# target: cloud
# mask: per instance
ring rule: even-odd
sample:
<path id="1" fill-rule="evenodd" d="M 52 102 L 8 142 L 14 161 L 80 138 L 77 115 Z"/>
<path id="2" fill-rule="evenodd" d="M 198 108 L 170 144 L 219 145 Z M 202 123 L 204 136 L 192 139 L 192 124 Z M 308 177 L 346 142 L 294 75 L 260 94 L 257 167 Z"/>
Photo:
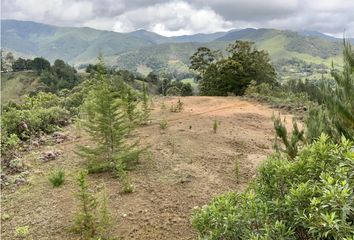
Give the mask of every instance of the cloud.
<path id="1" fill-rule="evenodd" d="M 224 20 L 221 16 L 217 14 L 211 9 L 207 7 L 197 9 L 190 4 L 182 1 L 174 1 L 172 2 L 155 4 L 155 5 L 129 11 L 117 17 L 114 27 L 114 31 L 124 31 L 122 32 L 132 31 L 141 28 L 147 29 L 166 36 L 186 34 L 190 34 L 200 32 L 208 33 L 223 30 L 227 30 L 232 28 L 232 23 Z"/>
<path id="2" fill-rule="evenodd" d="M 206 33 L 226 30 L 232 28 L 255 27 L 261 27 L 300 30 L 316 30 L 338 36 L 342 36 L 344 29 L 347 36 L 354 37 L 354 0 L 314 0 L 310 1 L 304 0 L 209 0 L 54 0 L 2 0 L 2 18 L 37 21 L 60 26 L 87 26 L 101 29 L 119 31 L 131 31 L 143 28 L 166 36 L 175 35 L 190 34 L 200 32 Z"/>

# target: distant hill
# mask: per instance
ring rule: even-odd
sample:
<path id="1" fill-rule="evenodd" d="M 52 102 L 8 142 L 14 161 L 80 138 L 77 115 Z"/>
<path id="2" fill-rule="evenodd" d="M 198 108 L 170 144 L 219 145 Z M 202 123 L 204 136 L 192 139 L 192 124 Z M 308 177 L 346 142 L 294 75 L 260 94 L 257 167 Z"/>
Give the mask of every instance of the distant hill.
<path id="1" fill-rule="evenodd" d="M 284 30 L 268 29 L 255 29 L 251 28 L 206 34 L 199 34 L 171 37 L 167 37 L 141 29 L 130 33 L 121 33 L 109 31 L 96 30 L 91 28 L 60 27 L 27 21 L 7 20 L 1 20 L 2 49 L 15 52 L 17 56 L 42 56 L 52 61 L 59 58 L 77 66 L 84 64 L 95 62 L 100 51 L 106 56 L 107 64 L 131 70 L 144 69 L 144 72 L 164 68 L 170 71 L 188 71 L 189 57 L 201 46 L 206 46 L 212 49 L 224 49 L 227 45 L 236 40 L 247 40 L 255 42 L 258 48 L 266 50 L 270 53 L 273 62 L 281 71 L 284 62 L 289 63 L 291 59 L 300 60 L 310 64 L 322 64 L 328 68 L 332 60 L 341 62 L 342 40 L 314 31 L 306 31 L 296 32 Z M 293 71 L 303 71 L 289 68 Z"/>
<path id="2" fill-rule="evenodd" d="M 117 54 L 145 46 L 152 45 L 152 43 L 133 36 L 132 35 L 108 31 L 104 31 L 87 28 L 59 27 L 38 23 L 28 21 L 2 20 L 1 23 L 2 48 L 26 55 L 42 56 L 52 61 L 59 58 L 72 63 L 83 61 L 89 61 L 98 56 L 99 51 L 106 55 Z"/>

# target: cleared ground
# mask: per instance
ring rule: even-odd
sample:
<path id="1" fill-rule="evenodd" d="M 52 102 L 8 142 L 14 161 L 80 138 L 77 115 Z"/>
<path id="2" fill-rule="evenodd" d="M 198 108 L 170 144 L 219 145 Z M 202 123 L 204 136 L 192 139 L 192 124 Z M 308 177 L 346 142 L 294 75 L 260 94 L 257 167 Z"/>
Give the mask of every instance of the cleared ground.
<path id="1" fill-rule="evenodd" d="M 230 97 L 183 97 L 184 109 L 181 113 L 170 113 L 171 103 L 176 104 L 178 98 L 155 98 L 150 124 L 137 129 L 143 146 L 150 146 L 148 151 L 141 159 L 139 165 L 129 174 L 135 186 L 135 191 L 130 194 L 121 194 L 121 186 L 118 179 L 112 177 L 110 173 L 90 175 L 89 180 L 94 191 L 98 189 L 100 184 L 104 182 L 107 186 L 110 207 L 113 219 L 112 235 L 126 239 L 196 239 L 197 235 L 190 223 L 192 207 L 205 205 L 215 196 L 228 191 L 240 191 L 245 188 L 255 174 L 257 166 L 272 150 L 274 135 L 272 117 L 275 110 L 262 105 Z M 83 164 L 83 160 L 76 156 L 74 152 L 77 144 L 90 144 L 87 137 L 75 138 L 75 129 L 71 127 L 65 130 L 70 137 L 68 141 L 57 145 L 40 147 L 24 157 L 26 163 L 29 167 L 29 184 L 21 187 L 15 192 L 5 188 L 2 198 L 2 216 L 7 215 L 8 219 L 2 221 L 2 239 L 15 239 L 15 229 L 20 226 L 29 226 L 29 234 L 27 239 L 78 239 L 78 237 L 68 231 L 77 203 L 74 196 L 77 190 L 75 176 Z M 67 171 L 66 183 L 59 188 L 52 188 L 47 179 L 47 173 L 51 168 L 61 166 Z M 63 151 L 63 156 L 50 162 L 44 163 L 39 159 L 43 151 L 55 149 Z M 159 122 L 167 120 L 167 130 L 161 130 Z M 234 170 L 236 160 L 239 164 L 240 172 L 237 178 Z M 213 132 L 214 119 L 220 122 L 217 132 Z M 287 116 L 289 125 L 291 116 Z"/>

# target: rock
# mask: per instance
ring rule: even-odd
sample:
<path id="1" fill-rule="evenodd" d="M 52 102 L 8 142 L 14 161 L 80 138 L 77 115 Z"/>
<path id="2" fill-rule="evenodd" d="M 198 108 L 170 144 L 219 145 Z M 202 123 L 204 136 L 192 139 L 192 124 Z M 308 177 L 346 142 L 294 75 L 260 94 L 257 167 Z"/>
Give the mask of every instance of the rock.
<path id="1" fill-rule="evenodd" d="M 187 183 L 193 181 L 191 180 L 195 178 L 195 177 L 189 174 L 187 175 L 184 177 L 183 177 L 180 179 L 180 183 L 184 184 L 182 183 Z"/>
<path id="2" fill-rule="evenodd" d="M 1 219 L 4 221 L 8 220 L 9 218 L 10 220 L 10 215 L 6 213 L 4 213 L 3 215 L 2 213 Z"/>
<path id="3" fill-rule="evenodd" d="M 42 154 L 41 159 L 42 161 L 46 162 L 54 160 L 60 156 L 61 154 L 62 156 L 62 152 L 57 150 L 52 150 L 54 151 L 47 151 Z"/>
<path id="4" fill-rule="evenodd" d="M 33 141 L 32 143 L 33 147 L 39 147 L 40 143 L 39 145 L 39 141 Z"/>
<path id="5" fill-rule="evenodd" d="M 45 136 L 42 135 L 42 137 L 41 135 L 38 141 L 39 144 L 42 145 L 46 143 L 46 139 Z"/>
<path id="6" fill-rule="evenodd" d="M 65 134 L 61 132 L 54 132 L 52 136 L 55 143 L 58 144 L 59 144 L 67 140 L 68 138 L 69 137 Z"/>

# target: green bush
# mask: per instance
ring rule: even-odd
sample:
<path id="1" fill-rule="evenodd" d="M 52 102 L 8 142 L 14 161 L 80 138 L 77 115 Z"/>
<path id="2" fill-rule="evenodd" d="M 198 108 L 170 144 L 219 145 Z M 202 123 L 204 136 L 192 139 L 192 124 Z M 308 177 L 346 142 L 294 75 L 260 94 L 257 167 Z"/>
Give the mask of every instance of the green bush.
<path id="1" fill-rule="evenodd" d="M 60 169 L 56 170 L 55 170 L 49 173 L 48 180 L 52 183 L 53 187 L 58 187 L 62 185 L 64 183 L 65 179 L 65 174 L 64 170 Z"/>
<path id="2" fill-rule="evenodd" d="M 29 233 L 29 227 L 27 226 L 20 226 L 22 227 L 18 227 L 15 229 L 16 235 L 17 236 L 21 238 L 26 238 Z"/>
<path id="3" fill-rule="evenodd" d="M 71 116 L 69 111 L 66 110 L 62 105 L 59 97 L 50 93 L 40 93 L 35 96 L 24 98 L 22 104 L 15 104 L 11 103 L 4 105 L 1 117 L 2 128 L 1 131 L 1 144 L 2 156 L 3 156 L 15 149 L 21 142 L 29 139 L 32 137 L 40 135 L 41 132 L 48 133 L 52 133 L 59 127 L 67 125 Z"/>
<path id="4" fill-rule="evenodd" d="M 312 144 L 304 147 L 299 153 L 295 160 L 289 160 L 286 155 L 279 154 L 270 156 L 260 168 L 258 177 L 244 193 L 229 193 L 214 199 L 210 205 L 204 208 L 198 208 L 194 210 L 193 219 L 193 224 L 203 239 L 351 239 L 354 234 L 354 154 L 353 149 L 354 143 L 343 138 L 340 144 L 335 144 L 329 141 L 328 137 L 323 135 Z"/>
<path id="5" fill-rule="evenodd" d="M 163 119 L 165 120 L 160 121 L 159 125 L 161 130 L 165 130 L 166 129 L 168 124 L 167 120 Z"/>

